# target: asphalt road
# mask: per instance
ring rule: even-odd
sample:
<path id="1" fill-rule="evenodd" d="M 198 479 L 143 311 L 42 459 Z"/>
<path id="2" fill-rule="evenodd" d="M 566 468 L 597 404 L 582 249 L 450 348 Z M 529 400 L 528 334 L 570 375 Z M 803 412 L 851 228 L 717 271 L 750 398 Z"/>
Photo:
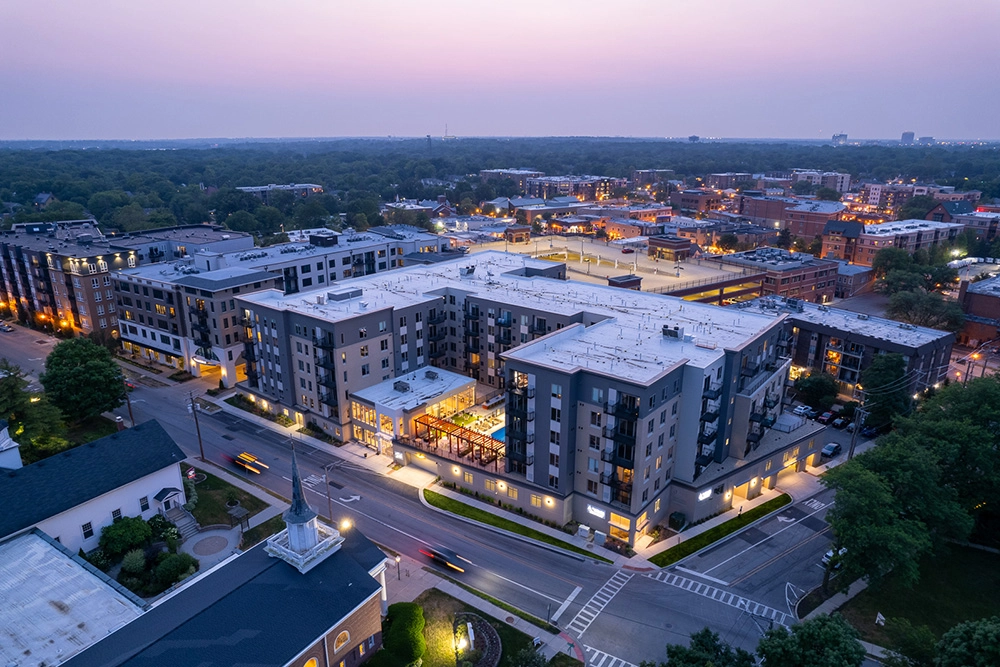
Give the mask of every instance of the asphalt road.
<path id="1" fill-rule="evenodd" d="M 309 502 L 320 514 L 329 515 L 328 504 L 337 523 L 349 518 L 354 527 L 388 549 L 420 558 L 418 550 L 424 544 L 441 544 L 468 560 L 465 573 L 442 572 L 541 618 L 557 616 L 555 622 L 586 645 L 588 662 L 603 667 L 626 667 L 644 660 L 664 660 L 666 643 L 684 642 L 690 634 L 708 626 L 732 644 L 751 649 L 771 622 L 789 622 L 794 599 L 822 581 L 822 569 L 816 565 L 831 540 L 823 518 L 830 499 L 824 495 L 790 506 L 778 515 L 666 571 L 644 573 L 621 570 L 586 559 L 567 556 L 429 509 L 419 502 L 416 489 L 343 458 L 304 445 L 296 448 Z M 241 451 L 250 450 L 271 467 L 251 481 L 285 498 L 290 495 L 291 441 L 286 435 L 220 410 L 216 414 L 198 413 L 204 453 L 207 460 L 241 474 L 229 461 Z M 211 383 L 196 379 L 176 386 L 163 383 L 151 376 L 138 379 L 130 400 L 136 422 L 157 418 L 185 452 L 194 457 L 200 453 L 194 420 L 189 410 L 190 396 L 201 396 Z M 0 354 L 37 376 L 54 340 L 19 327 L 0 338 Z M 819 437 L 825 441 L 850 441 L 847 432 L 830 430 Z M 129 420 L 125 405 L 115 413 Z"/>

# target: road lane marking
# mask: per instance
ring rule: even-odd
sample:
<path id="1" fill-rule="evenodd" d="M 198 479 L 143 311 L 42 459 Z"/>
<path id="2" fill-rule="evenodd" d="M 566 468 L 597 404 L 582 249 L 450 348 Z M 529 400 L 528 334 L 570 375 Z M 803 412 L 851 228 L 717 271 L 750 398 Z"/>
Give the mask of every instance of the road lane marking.
<path id="1" fill-rule="evenodd" d="M 555 622 L 568 607 L 569 605 L 582 590 L 581 586 L 577 586 L 571 594 L 566 599 L 557 610 L 550 620 L 551 622 Z"/>
<path id="2" fill-rule="evenodd" d="M 789 626 L 790 620 L 794 621 L 791 615 L 752 600 L 730 593 L 725 593 L 730 597 L 721 599 L 717 597 L 720 589 L 702 584 L 692 589 L 693 581 L 665 570 L 645 576 L 666 584 L 736 608 L 785 626 Z"/>
<path id="3" fill-rule="evenodd" d="M 567 631 L 572 631 L 578 640 L 600 613 L 614 597 L 628 582 L 635 574 L 619 570 L 596 592 L 566 627 Z M 608 598 L 603 600 L 600 598 Z"/>
<path id="4" fill-rule="evenodd" d="M 812 502 L 820 506 L 812 512 L 801 519 L 769 535 L 755 544 L 751 545 L 734 555 L 706 570 L 706 573 L 724 565 L 730 561 L 740 556 L 770 539 L 789 529 L 794 527 L 803 521 L 809 518 L 823 509 L 828 505 L 810 499 L 806 504 Z M 815 505 L 808 505 L 812 507 Z"/>
<path id="5" fill-rule="evenodd" d="M 769 566 L 779 559 L 784 557 L 793 551 L 805 545 L 831 529 L 832 527 L 828 526 L 822 530 L 817 532 L 780 553 L 753 569 L 732 581 L 729 585 L 734 586 L 743 582 L 763 569 Z M 824 570 L 823 566 L 819 566 Z"/>
<path id="6" fill-rule="evenodd" d="M 600 651 L 592 647 L 584 645 L 584 648 L 587 659 L 586 663 L 587 667 L 637 667 L 636 665 L 625 660 L 608 654 L 606 652 Z"/>

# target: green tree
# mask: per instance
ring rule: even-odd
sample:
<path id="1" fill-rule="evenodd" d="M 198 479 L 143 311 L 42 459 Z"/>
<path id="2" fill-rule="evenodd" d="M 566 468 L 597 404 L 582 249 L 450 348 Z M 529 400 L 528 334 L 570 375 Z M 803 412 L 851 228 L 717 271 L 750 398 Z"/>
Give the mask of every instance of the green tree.
<path id="1" fill-rule="evenodd" d="M 889 638 L 886 648 L 888 653 L 881 663 L 886 667 L 933 667 L 936 654 L 936 645 L 937 641 L 932 631 L 925 625 L 914 626 L 907 618 L 891 618 L 886 621 L 885 631 Z"/>
<path id="2" fill-rule="evenodd" d="M 921 290 L 899 292 L 892 295 L 886 313 L 888 317 L 915 325 L 948 331 L 957 331 L 963 327 L 965 316 L 960 305 L 954 301 L 946 300 L 939 294 Z"/>
<path id="3" fill-rule="evenodd" d="M 787 249 L 791 247 L 793 239 L 790 229 L 786 228 L 779 231 L 777 239 L 775 243 L 776 247 Z"/>
<path id="4" fill-rule="evenodd" d="M 888 483 L 877 474 L 867 469 L 856 459 L 828 471 L 822 482 L 837 492 L 835 504 L 826 517 L 836 536 L 835 546 L 847 549 L 842 558 L 843 570 L 838 580 L 849 582 L 863 576 L 872 588 L 880 586 L 891 572 L 903 585 L 912 586 L 919 580 L 919 560 L 931 547 L 931 541 L 922 522 L 902 515 L 900 504 Z"/>
<path id="5" fill-rule="evenodd" d="M 808 405 L 819 411 L 826 411 L 832 406 L 837 396 L 839 388 L 836 379 L 825 373 L 817 372 L 796 381 L 795 388 L 801 400 Z"/>
<path id="6" fill-rule="evenodd" d="M 769 667 L 859 667 L 865 661 L 866 651 L 859 641 L 859 633 L 838 615 L 821 615 L 793 626 L 790 631 L 782 625 L 768 630 L 758 644 L 757 653 Z"/>
<path id="7" fill-rule="evenodd" d="M 152 531 L 148 524 L 140 517 L 126 517 L 115 520 L 111 525 L 102 528 L 99 543 L 101 549 L 113 559 L 123 555 L 129 551 L 143 546 L 152 538 Z"/>
<path id="8" fill-rule="evenodd" d="M 717 244 L 722 250 L 735 251 L 739 245 L 739 239 L 735 234 L 729 233 L 721 235 Z"/>
<path id="9" fill-rule="evenodd" d="M 807 195 L 812 193 L 814 188 L 812 184 L 804 180 L 795 182 L 792 186 L 793 192 L 797 195 Z"/>
<path id="10" fill-rule="evenodd" d="M 900 269 L 893 269 L 887 273 L 885 277 L 879 282 L 878 286 L 880 290 L 891 295 L 905 291 L 911 291 L 922 289 L 926 283 L 925 275 L 919 272 L 915 271 Z"/>
<path id="11" fill-rule="evenodd" d="M 5 419 L 9 422 L 13 422 L 21 416 L 29 404 L 29 396 L 25 390 L 28 385 L 24 372 L 18 366 L 11 364 L 7 358 L 0 358 L 0 419 Z"/>
<path id="12" fill-rule="evenodd" d="M 408 665 L 421 658 L 427 648 L 423 633 L 425 622 L 422 608 L 417 604 L 410 602 L 399 602 L 388 606 L 386 622 L 387 628 L 384 634 L 384 645 L 385 649 L 396 656 L 404 665 Z"/>
<path id="13" fill-rule="evenodd" d="M 809 243 L 805 251 L 812 255 L 817 257 L 821 254 L 822 250 L 822 241 L 821 237 L 817 236 Z"/>
<path id="14" fill-rule="evenodd" d="M 946 631 L 937 646 L 936 667 L 995 667 L 1000 664 L 1000 616 L 962 623 Z"/>
<path id="15" fill-rule="evenodd" d="M 670 644 L 666 645 L 667 663 L 657 663 L 649 661 L 640 662 L 640 667 L 720 667 L 753 667 L 754 663 L 753 655 L 743 649 L 734 649 L 729 645 L 721 640 L 718 634 L 707 628 L 692 634 L 689 646 L 677 644 Z"/>
<path id="16" fill-rule="evenodd" d="M 233 213 L 224 220 L 225 225 L 230 229 L 237 231 L 253 233 L 259 230 L 259 224 L 254 215 L 246 211 L 239 210 Z"/>
<path id="17" fill-rule="evenodd" d="M 123 392 L 122 374 L 109 351 L 85 338 L 78 338 L 58 343 L 46 359 L 44 373 L 39 377 L 48 397 L 71 421 L 78 422 L 116 408 L 122 404 Z"/>
<path id="18" fill-rule="evenodd" d="M 257 224 L 256 230 L 265 235 L 279 233 L 286 219 L 283 213 L 277 207 L 263 206 L 258 209 L 254 214 Z"/>
<path id="19" fill-rule="evenodd" d="M 929 211 L 940 203 L 933 196 L 927 195 L 919 195 L 911 198 L 897 210 L 897 219 L 902 220 L 917 219 L 924 220 Z"/>
<path id="20" fill-rule="evenodd" d="M 861 373 L 858 385 L 865 393 L 864 409 L 868 412 L 865 423 L 877 427 L 883 427 L 892 423 L 893 418 L 908 411 L 910 407 L 909 384 L 907 380 L 906 360 L 898 353 L 882 355 L 876 355 L 868 366 Z"/>
<path id="21" fill-rule="evenodd" d="M 12 436 L 22 447 L 21 455 L 25 463 L 35 462 L 69 448 L 71 445 L 66 436 L 67 432 L 62 412 L 48 401 L 46 396 L 35 396 L 33 401 L 29 403 L 18 413 Z"/>
<path id="22" fill-rule="evenodd" d="M 815 195 L 818 200 L 827 201 L 841 201 L 841 193 L 832 188 L 825 187 L 821 187 L 816 190 Z"/>
<path id="23" fill-rule="evenodd" d="M 900 248 L 884 248 L 876 253 L 872 263 L 872 268 L 877 277 L 885 277 L 890 271 L 897 270 L 913 270 L 914 264 L 913 258 L 907 251 Z"/>
<path id="24" fill-rule="evenodd" d="M 549 663 L 544 656 L 538 651 L 533 648 L 527 647 L 515 653 L 510 662 L 511 667 L 545 667 Z"/>

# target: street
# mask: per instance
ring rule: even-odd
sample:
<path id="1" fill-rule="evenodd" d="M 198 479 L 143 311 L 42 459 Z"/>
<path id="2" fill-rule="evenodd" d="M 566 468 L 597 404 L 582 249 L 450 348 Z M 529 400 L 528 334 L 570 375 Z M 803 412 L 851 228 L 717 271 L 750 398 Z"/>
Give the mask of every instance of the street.
<path id="1" fill-rule="evenodd" d="M 752 650 L 763 631 L 773 623 L 792 624 L 795 601 L 823 580 L 819 560 L 831 541 L 823 518 L 832 498 L 828 491 L 787 506 L 782 512 L 666 570 L 634 571 L 558 553 L 521 539 L 432 510 L 420 502 L 417 489 L 392 477 L 388 463 L 384 475 L 360 464 L 357 455 L 340 450 L 329 451 L 296 442 L 298 464 L 311 507 L 324 516 L 331 512 L 338 525 L 346 520 L 383 547 L 424 561 L 427 567 L 441 569 L 418 554 L 422 545 L 439 544 L 453 550 L 468 561 L 465 573 L 441 571 L 448 576 L 541 618 L 549 618 L 585 646 L 588 664 L 621 667 L 647 660 L 664 660 L 666 643 L 684 643 L 692 633 L 708 626 L 734 645 Z M 226 411 L 198 411 L 205 459 L 282 497 L 290 497 L 292 439 L 288 435 Z M 189 456 L 199 456 L 199 444 L 190 407 L 191 396 L 200 397 L 212 383 L 196 379 L 180 384 L 169 383 L 130 365 L 136 388 L 131 394 L 132 411 L 137 423 L 156 418 Z M 2 354 L 36 377 L 54 340 L 16 326 L 15 332 L 2 334 Z M 270 467 L 259 476 L 235 467 L 230 460 L 244 450 L 252 452 Z M 819 439 L 847 444 L 850 434 L 830 429 Z M 123 406 L 114 412 L 129 423 L 128 409 Z"/>

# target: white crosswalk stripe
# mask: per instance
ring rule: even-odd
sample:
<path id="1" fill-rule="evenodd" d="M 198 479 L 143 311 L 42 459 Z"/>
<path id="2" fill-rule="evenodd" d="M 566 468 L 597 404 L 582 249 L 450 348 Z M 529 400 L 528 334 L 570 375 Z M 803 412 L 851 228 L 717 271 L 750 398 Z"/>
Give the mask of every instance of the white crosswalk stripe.
<path id="1" fill-rule="evenodd" d="M 589 646 L 584 645 L 586 661 L 587 667 L 638 667 L 634 664 L 606 653 Z"/>
<path id="2" fill-rule="evenodd" d="M 807 507 L 816 511 L 821 510 L 828 505 L 815 499 L 810 499 L 802 503 Z"/>
<path id="3" fill-rule="evenodd" d="M 754 601 L 707 584 L 690 579 L 665 571 L 645 575 L 661 582 L 745 611 L 756 616 L 772 620 L 776 623 L 788 627 L 792 621 L 788 614 Z"/>
<path id="4" fill-rule="evenodd" d="M 618 571 L 612 578 L 608 580 L 602 588 L 596 592 L 566 627 L 566 630 L 570 632 L 578 639 L 590 626 L 603 609 L 635 574 Z M 601 667 L 611 667 L 609 664 Z M 622 667 L 620 664 L 613 667 Z"/>
<path id="5" fill-rule="evenodd" d="M 323 481 L 323 477 L 315 474 L 312 474 L 302 480 L 302 483 L 308 487 L 312 488 Z"/>

